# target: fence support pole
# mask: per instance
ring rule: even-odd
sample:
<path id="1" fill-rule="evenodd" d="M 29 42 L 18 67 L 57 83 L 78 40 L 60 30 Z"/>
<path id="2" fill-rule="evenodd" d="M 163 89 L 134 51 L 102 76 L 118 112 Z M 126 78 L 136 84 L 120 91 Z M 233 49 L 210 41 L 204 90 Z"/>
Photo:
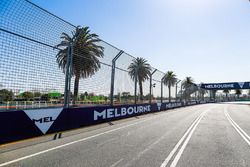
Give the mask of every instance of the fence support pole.
<path id="1" fill-rule="evenodd" d="M 175 101 L 177 101 L 177 87 L 179 82 L 181 82 L 181 80 L 178 80 L 176 83 L 176 90 L 175 99 L 176 97 Z"/>
<path id="2" fill-rule="evenodd" d="M 69 71 L 70 71 L 69 73 L 69 77 L 68 81 L 69 79 L 68 84 L 69 82 L 68 91 L 68 99 L 67 97 L 68 101 L 67 104 L 68 102 L 68 108 L 70 106 L 71 94 L 71 82 L 73 67 L 73 55 L 74 57 L 73 52 L 74 54 L 73 47 L 74 42 L 71 46 L 70 60 Z"/>
<path id="3" fill-rule="evenodd" d="M 138 69 L 136 69 L 135 74 L 136 72 L 135 77 L 135 81 L 134 94 L 134 102 L 136 106 L 137 103 L 137 82 L 138 76 L 137 78 L 138 74 Z"/>
<path id="4" fill-rule="evenodd" d="M 178 83 L 176 83 L 176 88 L 175 97 L 175 101 L 177 101 L 177 87 Z"/>
<path id="5" fill-rule="evenodd" d="M 210 102 L 212 99 L 212 92 L 213 91 L 209 90 L 209 96 Z"/>
<path id="6" fill-rule="evenodd" d="M 181 82 L 181 89 L 180 93 L 181 91 L 180 98 L 180 102 L 182 102 L 183 92 L 183 84 Z"/>
<path id="7" fill-rule="evenodd" d="M 68 97 L 69 91 L 68 93 L 69 81 L 69 74 L 70 70 L 69 72 L 70 63 L 71 57 L 70 59 L 71 51 L 71 44 L 69 44 L 68 48 L 67 57 L 66 68 L 65 79 L 65 83 L 64 98 L 64 108 L 67 108 L 68 106 Z"/>
<path id="8" fill-rule="evenodd" d="M 73 66 L 73 56 L 74 52 L 73 49 L 75 44 L 82 33 L 83 31 L 83 29 L 81 29 L 79 33 L 73 37 L 72 41 L 69 43 L 68 48 L 67 58 L 66 69 L 65 85 L 64 98 L 64 107 L 67 108 L 70 106 L 70 99 L 71 91 L 70 93 L 71 86 L 71 82 Z"/>
<path id="9" fill-rule="evenodd" d="M 149 93 L 150 97 L 149 96 L 150 100 L 149 98 L 150 105 L 152 102 L 152 78 L 153 74 L 158 70 L 156 68 L 150 75 L 150 95 Z"/>
<path id="10" fill-rule="evenodd" d="M 161 80 L 161 103 L 163 103 L 163 81 L 165 77 L 165 73 L 163 77 Z"/>
<path id="11" fill-rule="evenodd" d="M 116 61 L 116 60 L 125 52 L 121 50 L 112 60 L 111 79 L 110 95 L 110 105 L 113 106 L 114 96 L 114 87 L 115 75 Z"/>

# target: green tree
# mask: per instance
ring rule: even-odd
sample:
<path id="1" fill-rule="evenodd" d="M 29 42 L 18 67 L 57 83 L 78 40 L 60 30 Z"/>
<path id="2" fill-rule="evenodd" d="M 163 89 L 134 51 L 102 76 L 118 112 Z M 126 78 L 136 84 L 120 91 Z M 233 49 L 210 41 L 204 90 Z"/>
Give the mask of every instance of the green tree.
<path id="1" fill-rule="evenodd" d="M 62 49 L 57 53 L 56 57 L 59 68 L 63 69 L 64 74 L 66 72 L 67 56 L 68 48 L 70 44 L 74 43 L 73 48 L 74 54 L 73 52 L 72 70 L 71 75 L 75 77 L 74 88 L 73 102 L 74 104 L 77 99 L 78 95 L 79 83 L 80 78 L 85 78 L 89 77 L 93 75 L 100 69 L 101 65 L 99 59 L 103 57 L 104 55 L 104 48 L 97 44 L 101 41 L 96 34 L 90 32 L 89 27 L 82 27 L 82 28 L 78 26 L 72 33 L 72 37 L 66 33 L 62 33 L 61 39 L 62 37 L 62 39 L 61 43 L 56 46 Z"/>
<path id="2" fill-rule="evenodd" d="M 216 96 L 217 90 L 211 90 L 211 94 L 213 99 L 216 99 Z"/>
<path id="3" fill-rule="evenodd" d="M 1 91 L 0 89 L 0 102 L 3 101 L 12 101 L 14 96 L 14 93 L 13 92 L 6 89 L 2 89 Z"/>
<path id="4" fill-rule="evenodd" d="M 239 89 L 236 89 L 235 91 L 235 95 L 236 93 L 238 100 L 239 98 L 239 97 L 242 93 L 243 92 Z"/>
<path id="5" fill-rule="evenodd" d="M 30 100 L 34 98 L 34 94 L 31 92 L 27 91 L 22 93 L 22 97 L 27 100 Z"/>
<path id="6" fill-rule="evenodd" d="M 88 95 L 88 92 L 86 92 L 88 91 L 84 92 L 84 95 L 87 99 Z"/>
<path id="7" fill-rule="evenodd" d="M 171 86 L 175 86 L 175 85 L 177 81 L 176 74 L 175 75 L 173 71 L 167 71 L 167 72 L 164 77 L 163 83 L 167 86 L 168 86 L 169 94 L 169 102 L 171 102 Z"/>
<path id="8" fill-rule="evenodd" d="M 199 96 L 203 97 L 202 98 L 203 101 L 204 99 L 204 95 L 209 92 L 205 89 L 203 89 L 199 87 L 198 90 Z"/>
<path id="9" fill-rule="evenodd" d="M 137 78 L 138 79 L 140 95 L 140 100 L 143 100 L 143 88 L 142 83 L 147 80 L 149 79 L 151 72 L 151 66 L 148 64 L 146 59 L 139 57 L 135 58 L 137 59 L 133 59 L 132 63 L 130 64 L 128 68 L 130 77 L 134 80 Z"/>
<path id="10" fill-rule="evenodd" d="M 50 100 L 50 98 L 48 94 L 42 94 L 41 96 L 41 100 L 48 101 Z"/>
<path id="11" fill-rule="evenodd" d="M 129 98 L 130 94 L 130 92 L 122 92 L 122 96 L 120 97 L 124 100 L 126 101 L 124 102 L 127 102 Z"/>
<path id="12" fill-rule="evenodd" d="M 228 95 L 230 92 L 230 90 L 228 89 L 224 89 L 223 92 L 224 93 L 226 94 L 226 99 L 228 99 Z"/>
<path id="13" fill-rule="evenodd" d="M 184 90 L 183 95 L 184 93 L 185 100 L 189 99 L 191 94 L 194 92 L 194 81 L 192 77 L 186 77 L 182 82 L 182 86 Z"/>
<path id="14" fill-rule="evenodd" d="M 34 97 L 41 97 L 42 94 L 39 92 L 34 92 Z"/>

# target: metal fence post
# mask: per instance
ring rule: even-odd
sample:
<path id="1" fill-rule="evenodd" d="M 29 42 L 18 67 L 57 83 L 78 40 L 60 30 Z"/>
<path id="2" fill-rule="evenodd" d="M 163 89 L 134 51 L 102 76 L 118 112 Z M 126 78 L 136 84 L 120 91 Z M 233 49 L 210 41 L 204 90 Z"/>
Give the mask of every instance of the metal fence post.
<path id="1" fill-rule="evenodd" d="M 156 68 L 150 75 L 150 95 L 149 93 L 150 97 L 149 96 L 150 100 L 149 98 L 150 105 L 152 102 L 152 78 L 153 74 L 158 70 Z"/>
<path id="2" fill-rule="evenodd" d="M 161 80 L 161 103 L 163 103 L 163 81 L 165 77 L 165 73 L 163 77 Z"/>
<path id="3" fill-rule="evenodd" d="M 209 99 L 211 102 L 212 98 L 212 92 L 213 91 L 209 90 Z"/>
<path id="4" fill-rule="evenodd" d="M 68 83 L 69 84 L 68 89 L 68 99 L 67 97 L 68 101 L 68 108 L 70 106 L 71 94 L 71 82 L 73 67 L 73 53 L 74 55 L 73 47 L 73 43 L 71 46 L 70 58 L 69 71 L 70 69 Z"/>
<path id="5" fill-rule="evenodd" d="M 115 75 L 116 61 L 116 60 L 125 52 L 121 50 L 112 60 L 112 64 L 111 75 L 111 80 L 110 95 L 110 105 L 113 105 L 114 95 L 114 87 Z"/>
<path id="6" fill-rule="evenodd" d="M 69 93 L 68 94 L 69 81 L 68 83 L 69 79 L 69 74 L 70 70 L 69 72 L 70 63 L 71 57 L 70 59 L 71 51 L 71 44 L 69 44 L 68 47 L 67 58 L 66 67 L 65 82 L 64 98 L 64 108 L 67 108 L 68 106 L 68 95 Z"/>
<path id="7" fill-rule="evenodd" d="M 136 71 L 135 78 L 135 82 L 134 95 L 134 103 L 137 104 L 137 82 L 138 76 L 137 78 L 138 74 L 138 69 L 136 69 L 135 73 Z"/>
<path id="8" fill-rule="evenodd" d="M 179 82 L 181 82 L 181 80 L 178 80 L 176 83 L 176 95 L 175 96 L 176 100 L 174 101 L 177 101 L 177 87 Z"/>
<path id="9" fill-rule="evenodd" d="M 180 102 L 182 102 L 183 92 L 183 84 L 181 82 L 181 89 L 180 93 L 181 91 L 180 98 Z"/>
<path id="10" fill-rule="evenodd" d="M 68 64 L 67 70 L 69 71 L 68 74 L 68 78 L 67 76 L 68 81 L 67 86 L 67 97 L 66 101 L 67 99 L 66 104 L 67 102 L 66 106 L 68 107 L 70 106 L 71 92 L 71 80 L 73 72 L 72 73 L 73 69 L 73 62 L 74 50 L 74 46 L 81 34 L 82 34 L 83 30 L 82 28 L 79 33 L 78 32 L 77 36 L 74 36 L 74 37 L 70 43 L 69 47 L 70 47 L 69 57 L 67 57 L 67 66 Z M 64 102 L 65 104 L 65 101 Z"/>

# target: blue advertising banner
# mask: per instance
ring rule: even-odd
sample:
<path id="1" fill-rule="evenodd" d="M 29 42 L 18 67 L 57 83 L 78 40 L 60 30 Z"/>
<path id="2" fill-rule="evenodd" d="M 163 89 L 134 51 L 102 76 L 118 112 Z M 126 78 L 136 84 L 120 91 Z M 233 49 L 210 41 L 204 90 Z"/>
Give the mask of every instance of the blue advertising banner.
<path id="1" fill-rule="evenodd" d="M 0 112 L 0 144 L 6 143 L 8 142 L 15 141 L 19 140 L 33 137 L 43 135 L 43 134 L 39 129 L 29 118 L 25 113 L 24 111 L 20 110 L 21 111 Z"/>
<path id="2" fill-rule="evenodd" d="M 162 103 L 146 104 L 130 105 L 108 106 L 91 107 L 79 108 L 70 108 L 63 110 L 49 130 L 48 133 L 52 133 L 54 132 L 72 129 L 90 125 L 98 124 L 99 123 L 108 122 L 120 119 L 127 118 L 144 114 L 161 111 L 173 108 L 181 107 L 182 103 L 180 102 L 176 102 L 178 103 Z"/>
<path id="3" fill-rule="evenodd" d="M 217 90 L 232 89 L 250 89 L 250 82 L 232 82 L 228 83 L 215 83 L 201 84 L 200 87 L 204 89 L 213 90 Z"/>
<path id="4" fill-rule="evenodd" d="M 163 111 L 170 109 L 184 106 L 184 104 L 180 102 L 175 102 L 171 103 L 159 103 L 147 104 L 129 105 L 107 106 L 84 107 L 78 108 L 56 108 L 38 109 L 26 110 L 12 111 L 0 112 L 0 144 L 23 139 L 39 136 L 43 135 L 77 128 L 96 124 L 106 122 L 108 122 L 120 119 L 137 116 L 144 114 Z M 199 103 L 194 101 L 186 103 L 186 105 L 194 105 Z"/>

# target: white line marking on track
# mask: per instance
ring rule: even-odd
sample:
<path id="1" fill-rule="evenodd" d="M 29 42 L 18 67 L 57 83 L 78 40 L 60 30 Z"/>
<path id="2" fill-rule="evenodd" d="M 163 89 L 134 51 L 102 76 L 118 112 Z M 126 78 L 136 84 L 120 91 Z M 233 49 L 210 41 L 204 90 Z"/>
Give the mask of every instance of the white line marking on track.
<path id="1" fill-rule="evenodd" d="M 161 165 L 161 167 L 166 167 L 171 159 L 178 149 L 183 142 L 186 137 L 191 131 L 191 134 L 189 138 L 191 138 L 191 136 L 195 128 L 196 128 L 200 121 L 203 117 L 207 111 L 206 111 L 202 113 L 195 119 L 195 120 L 188 129 L 182 137 L 175 146 L 173 150 L 172 150 L 168 156 Z M 183 147 L 182 148 L 182 152 L 179 151 L 177 155 L 179 156 L 179 158 L 175 158 L 175 163 L 176 165 L 180 157 L 186 146 L 185 146 Z M 185 141 L 186 145 L 188 143 L 187 139 L 190 140 L 187 138 Z"/>
<path id="2" fill-rule="evenodd" d="M 190 140 L 193 133 L 200 122 L 202 118 L 203 118 L 206 113 L 206 111 L 199 119 L 192 129 L 188 136 L 181 147 L 179 151 L 172 162 L 171 166 L 169 167 L 175 167 L 177 164 L 181 156 L 184 151 L 184 150 L 186 147 L 189 141 Z"/>
<path id="3" fill-rule="evenodd" d="M 10 161 L 0 164 L 0 167 L 1 167 L 18 162 L 32 157 L 37 156 L 41 154 L 42 154 L 55 150 L 71 145 L 77 143 L 85 141 L 102 135 L 106 134 L 123 129 L 131 126 L 136 125 L 141 123 L 155 118 L 156 117 L 152 118 L 141 121 L 131 124 L 121 127 L 104 132 L 91 136 L 81 139 L 71 142 L 65 144 L 50 148 L 51 149 L 44 150 L 30 155 L 15 159 L 15 160 Z"/>
<path id="4" fill-rule="evenodd" d="M 240 135 L 247 143 L 250 147 L 250 138 L 246 132 L 234 121 L 228 113 L 227 109 L 225 107 L 224 109 L 224 113 L 228 120 L 235 129 Z"/>
<path id="5" fill-rule="evenodd" d="M 118 165 L 123 159 L 123 158 L 119 160 L 110 166 L 110 167 L 114 167 Z"/>

